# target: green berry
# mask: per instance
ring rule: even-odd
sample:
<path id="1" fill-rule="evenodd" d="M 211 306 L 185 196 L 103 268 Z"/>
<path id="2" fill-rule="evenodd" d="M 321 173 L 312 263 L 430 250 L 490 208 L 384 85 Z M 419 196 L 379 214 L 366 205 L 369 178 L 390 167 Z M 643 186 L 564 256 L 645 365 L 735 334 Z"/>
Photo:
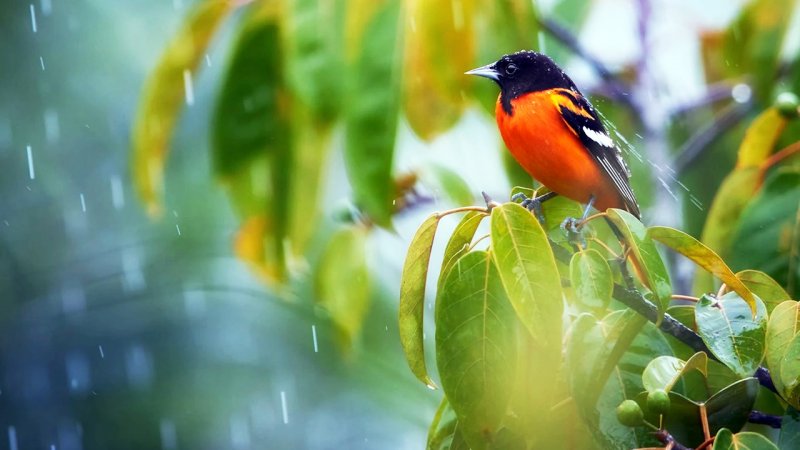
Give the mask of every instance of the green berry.
<path id="1" fill-rule="evenodd" d="M 616 408 L 617 417 L 620 423 L 629 427 L 634 427 L 642 425 L 644 422 L 644 415 L 640 406 L 633 400 L 625 400 Z"/>
<path id="2" fill-rule="evenodd" d="M 670 407 L 670 399 L 668 394 L 663 390 L 655 390 L 648 393 L 646 404 L 649 411 L 655 414 L 665 414 L 669 411 Z"/>
<path id="3" fill-rule="evenodd" d="M 799 112 L 798 108 L 800 105 L 800 100 L 797 95 L 791 92 L 783 92 L 777 96 L 774 105 L 778 112 L 784 116 L 784 117 L 791 118 L 797 117 Z"/>

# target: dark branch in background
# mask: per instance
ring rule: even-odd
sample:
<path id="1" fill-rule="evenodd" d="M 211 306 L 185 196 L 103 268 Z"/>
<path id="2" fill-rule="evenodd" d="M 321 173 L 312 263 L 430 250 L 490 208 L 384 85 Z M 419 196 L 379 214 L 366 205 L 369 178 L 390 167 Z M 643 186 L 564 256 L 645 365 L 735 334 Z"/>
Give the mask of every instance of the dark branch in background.
<path id="1" fill-rule="evenodd" d="M 566 28 L 554 20 L 547 18 L 539 18 L 539 23 L 541 27 L 576 55 L 588 63 L 608 87 L 612 98 L 622 103 L 636 114 L 636 117 L 641 117 L 639 108 L 628 94 L 626 86 L 600 61 L 596 58 L 588 53 L 580 44 L 575 36 Z"/>
<path id="2" fill-rule="evenodd" d="M 748 421 L 752 423 L 757 424 L 767 425 L 771 427 L 776 429 L 780 429 L 782 424 L 782 417 L 763 413 L 759 411 L 754 410 L 749 413 Z"/>
<path id="3" fill-rule="evenodd" d="M 669 113 L 671 120 L 683 117 L 699 109 L 711 106 L 717 103 L 731 99 L 733 86 L 730 82 L 722 82 L 709 85 L 704 96 L 700 98 L 677 107 Z"/>
<path id="4" fill-rule="evenodd" d="M 709 146 L 712 143 L 724 133 L 732 128 L 736 125 L 749 113 L 753 105 L 752 101 L 744 104 L 732 103 L 725 108 L 718 118 L 700 130 L 689 139 L 681 148 L 672 166 L 678 176 L 684 173 L 687 168 L 697 160 Z"/>

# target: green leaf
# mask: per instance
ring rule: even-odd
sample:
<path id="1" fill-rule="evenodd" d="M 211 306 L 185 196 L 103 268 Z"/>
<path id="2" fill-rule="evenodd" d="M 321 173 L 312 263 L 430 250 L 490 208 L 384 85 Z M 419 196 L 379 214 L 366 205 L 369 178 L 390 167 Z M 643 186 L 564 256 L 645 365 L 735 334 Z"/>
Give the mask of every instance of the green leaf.
<path id="1" fill-rule="evenodd" d="M 468 211 L 462 218 L 449 239 L 444 252 L 443 260 L 438 282 L 438 290 L 441 286 L 449 271 L 458 259 L 461 256 L 467 252 L 477 229 L 483 219 L 487 214 L 482 212 L 474 211 Z"/>
<path id="2" fill-rule="evenodd" d="M 775 280 L 765 273 L 757 270 L 742 270 L 735 275 L 756 295 L 765 303 L 768 313 L 772 313 L 776 306 L 782 302 L 791 299 L 788 293 Z"/>
<path id="3" fill-rule="evenodd" d="M 440 216 L 435 212 L 423 222 L 412 240 L 408 250 L 401 279 L 399 311 L 399 331 L 401 344 L 409 366 L 416 377 L 430 388 L 435 388 L 435 385 L 427 373 L 423 341 L 423 318 L 426 282 L 431 251 Z"/>
<path id="4" fill-rule="evenodd" d="M 132 140 L 132 157 L 131 166 L 135 188 L 151 215 L 158 215 L 162 212 L 163 175 L 172 134 L 185 98 L 185 78 L 200 62 L 217 29 L 235 5 L 233 1 L 206 0 L 198 3 L 192 10 L 178 32 L 169 43 L 160 57 L 155 69 L 147 78 L 133 125 Z"/>
<path id="5" fill-rule="evenodd" d="M 800 294 L 800 168 L 785 167 L 778 170 L 768 178 L 759 194 L 743 212 L 735 234 L 730 263 L 732 268 L 761 270 L 768 274 L 785 287 L 789 295 L 794 297 Z"/>
<path id="6" fill-rule="evenodd" d="M 667 313 L 674 318 L 692 330 L 696 330 L 695 314 L 695 310 L 694 305 L 673 305 L 668 308 Z"/>
<path id="7" fill-rule="evenodd" d="M 576 297 L 582 306 L 592 312 L 600 314 L 604 313 L 610 303 L 613 289 L 613 276 L 606 260 L 598 251 L 590 249 L 574 254 L 570 262 L 570 278 Z"/>
<path id="8" fill-rule="evenodd" d="M 474 24 L 475 0 L 461 0 L 457 2 L 436 2 L 421 0 L 407 0 L 406 5 L 406 26 L 404 94 L 404 106 L 406 117 L 413 131 L 424 140 L 430 140 L 455 124 L 464 109 L 464 94 L 472 81 L 464 72 L 471 69 L 475 51 Z"/>
<path id="9" fill-rule="evenodd" d="M 265 244 L 270 250 L 269 260 L 273 261 L 277 281 L 285 281 L 286 274 L 284 249 L 289 227 L 292 160 L 291 110 L 287 107 L 289 94 L 284 81 L 280 17 L 275 6 L 265 5 L 252 6 L 237 39 L 230 62 L 226 71 L 212 120 L 212 151 L 215 173 L 226 180 L 235 179 L 250 170 L 256 164 L 265 164 L 265 181 L 262 188 L 267 194 L 263 207 L 265 219 L 269 225 L 267 236 L 272 241 Z"/>
<path id="10" fill-rule="evenodd" d="M 436 358 L 443 389 L 462 426 L 461 431 L 472 449 L 485 449 L 498 431 L 510 399 L 516 360 L 516 332 L 514 312 L 505 293 L 498 273 L 488 252 L 474 251 L 460 258 L 448 275 L 437 297 L 436 310 Z"/>
<path id="11" fill-rule="evenodd" d="M 751 376 L 758 367 L 764 357 L 767 320 L 766 306 L 757 298 L 756 316 L 752 315 L 746 302 L 736 292 L 731 292 L 718 299 L 706 295 L 702 296 L 696 306 L 695 315 L 698 328 L 698 333 L 708 347 L 717 358 L 741 377 Z"/>
<path id="12" fill-rule="evenodd" d="M 344 87 L 341 77 L 345 67 L 342 49 L 344 42 L 344 16 L 346 4 L 345 0 L 296 0 L 290 3 L 288 31 L 290 40 L 287 81 L 296 97 L 310 110 L 315 119 L 326 125 L 332 123 L 340 113 Z"/>
<path id="13" fill-rule="evenodd" d="M 712 250 L 691 236 L 679 230 L 670 227 L 656 226 L 648 229 L 649 236 L 690 259 L 704 269 L 716 276 L 748 303 L 754 315 L 756 311 L 756 299 L 743 282 L 739 280 L 721 258 Z"/>
<path id="14" fill-rule="evenodd" d="M 320 304 L 326 309 L 339 332 L 340 344 L 345 351 L 351 348 L 359 334 L 370 303 L 370 276 L 366 261 L 365 250 L 367 230 L 359 225 L 338 230 L 331 238 L 323 252 L 316 274 L 315 287 Z"/>
<path id="15" fill-rule="evenodd" d="M 448 450 L 457 426 L 458 422 L 454 412 L 450 406 L 445 396 L 436 412 L 433 420 L 429 428 L 427 440 L 426 450 Z"/>
<path id="16" fill-rule="evenodd" d="M 491 235 L 493 251 L 492 255 L 497 266 L 503 285 L 518 316 L 536 342 L 544 346 L 550 344 L 550 348 L 556 348 L 561 342 L 561 324 L 563 311 L 562 288 L 554 257 L 545 233 L 541 226 L 531 213 L 516 203 L 507 203 L 492 209 L 491 215 Z"/>
<path id="17" fill-rule="evenodd" d="M 438 164 L 433 164 L 424 170 L 423 175 L 423 183 L 427 184 L 433 190 L 437 197 L 441 195 L 448 199 L 457 206 L 465 206 L 473 204 L 474 200 L 474 196 L 470 187 L 458 173 Z"/>
<path id="18" fill-rule="evenodd" d="M 643 387 L 649 392 L 657 390 L 664 390 L 668 392 L 671 390 L 683 375 L 693 370 L 697 370 L 707 377 L 707 372 L 708 356 L 703 352 L 698 352 L 686 361 L 670 356 L 660 356 L 649 363 L 645 369 L 642 376 Z"/>
<path id="19" fill-rule="evenodd" d="M 781 364 L 790 344 L 800 330 L 800 303 L 793 301 L 785 301 L 778 305 L 770 314 L 765 341 L 766 343 L 766 364 L 771 373 L 773 382 L 778 392 L 785 396 L 787 394 L 782 380 L 781 371 Z"/>
<path id="20" fill-rule="evenodd" d="M 705 408 L 711 434 L 713 435 L 723 428 L 739 430 L 745 425 L 755 402 L 759 387 L 759 381 L 754 378 L 747 378 L 733 383 L 713 396 L 705 402 Z M 671 404 L 670 410 L 665 416 L 665 428 L 669 430 L 676 440 L 689 447 L 699 446 L 704 440 L 701 424 L 700 403 L 694 402 L 673 391 L 669 393 Z"/>
<path id="21" fill-rule="evenodd" d="M 347 50 L 353 53 L 353 59 L 348 68 L 345 122 L 346 126 L 345 164 L 356 202 L 377 225 L 390 227 L 396 191 L 392 176 L 392 166 L 399 108 L 402 52 L 400 33 L 400 0 L 388 0 L 369 4 L 348 4 L 348 33 Z"/>
<path id="22" fill-rule="evenodd" d="M 741 432 L 734 434 L 725 427 L 717 433 L 712 450 L 778 450 L 778 447 L 763 435 L 755 432 Z"/>
<path id="23" fill-rule="evenodd" d="M 672 290 L 667 270 L 659 254 L 653 241 L 648 234 L 645 226 L 637 219 L 626 211 L 612 208 L 607 211 L 607 216 L 623 235 L 625 241 L 632 250 L 632 255 L 635 261 L 634 265 L 641 276 L 643 284 L 653 292 L 658 310 L 658 322 L 659 324 L 671 300 Z"/>
<path id="24" fill-rule="evenodd" d="M 786 450 L 800 448 L 800 411 L 791 406 L 789 406 L 782 418 L 780 435 L 778 445 L 779 449 Z"/>
<path id="25" fill-rule="evenodd" d="M 797 408 L 800 408 L 800 335 L 795 335 L 786 348 L 785 353 L 780 364 L 780 372 L 777 374 L 783 387 L 783 397 L 788 403 Z"/>

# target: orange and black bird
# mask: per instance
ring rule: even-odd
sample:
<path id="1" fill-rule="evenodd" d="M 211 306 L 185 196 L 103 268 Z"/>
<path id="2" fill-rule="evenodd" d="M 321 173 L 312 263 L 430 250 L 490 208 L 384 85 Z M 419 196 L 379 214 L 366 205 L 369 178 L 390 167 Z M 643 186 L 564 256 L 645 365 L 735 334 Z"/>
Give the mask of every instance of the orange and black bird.
<path id="1" fill-rule="evenodd" d="M 496 120 L 504 142 L 517 162 L 534 178 L 553 192 L 532 199 L 526 199 L 522 204 L 535 211 L 541 219 L 540 203 L 559 194 L 587 205 L 584 220 L 592 206 L 601 211 L 611 208 L 624 209 L 639 218 L 640 212 L 635 196 L 629 184 L 630 173 L 618 149 L 589 101 L 583 96 L 574 83 L 554 61 L 545 55 L 531 51 L 521 51 L 504 56 L 493 63 L 465 73 L 492 79 L 499 85 L 501 91 L 496 104 Z"/>

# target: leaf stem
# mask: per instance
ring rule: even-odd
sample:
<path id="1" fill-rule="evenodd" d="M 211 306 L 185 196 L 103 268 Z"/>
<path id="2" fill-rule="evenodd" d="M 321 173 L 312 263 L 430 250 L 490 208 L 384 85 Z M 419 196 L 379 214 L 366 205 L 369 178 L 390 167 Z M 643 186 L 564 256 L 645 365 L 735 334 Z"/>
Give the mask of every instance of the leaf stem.
<path id="1" fill-rule="evenodd" d="M 705 440 L 711 439 L 710 429 L 709 426 L 707 412 L 705 403 L 701 403 L 699 406 L 700 417 Z"/>
<path id="2" fill-rule="evenodd" d="M 474 211 L 483 213 L 489 215 L 489 208 L 485 207 L 477 206 L 462 206 L 464 207 L 459 207 L 448 210 L 442 211 L 437 213 L 440 218 L 449 215 L 464 212 Z"/>
<path id="3" fill-rule="evenodd" d="M 699 301 L 699 298 L 686 295 L 674 294 L 670 296 L 673 299 L 690 301 L 696 303 Z"/>
<path id="4" fill-rule="evenodd" d="M 771 155 L 759 168 L 759 172 L 757 180 L 757 186 L 762 186 L 767 171 L 784 160 L 800 152 L 800 141 L 790 144 L 790 145 Z"/>

